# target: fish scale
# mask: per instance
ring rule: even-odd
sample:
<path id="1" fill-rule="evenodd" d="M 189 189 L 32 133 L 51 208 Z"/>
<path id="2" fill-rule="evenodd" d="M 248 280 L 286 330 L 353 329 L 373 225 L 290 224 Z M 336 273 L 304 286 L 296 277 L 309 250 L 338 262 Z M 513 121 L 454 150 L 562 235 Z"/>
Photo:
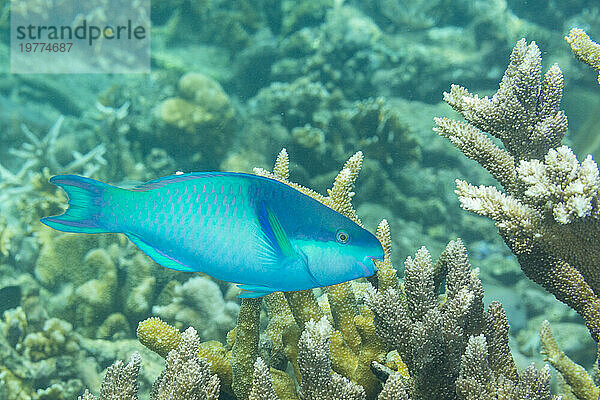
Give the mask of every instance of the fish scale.
<path id="1" fill-rule="evenodd" d="M 192 173 L 163 177 L 132 189 L 119 188 L 89 178 L 73 175 L 61 175 L 51 178 L 51 182 L 63 188 L 69 197 L 69 208 L 62 215 L 44 218 L 42 222 L 57 230 L 82 233 L 117 232 L 123 233 L 144 252 L 159 264 L 172 269 L 191 272 L 203 272 L 221 280 L 237 283 L 243 290 L 241 297 L 258 297 L 279 290 L 285 291 L 300 290 L 340 283 L 348 280 L 371 275 L 376 271 L 372 259 L 381 259 L 384 251 L 376 237 L 353 221 L 297 190 L 273 179 L 240 173 Z"/>

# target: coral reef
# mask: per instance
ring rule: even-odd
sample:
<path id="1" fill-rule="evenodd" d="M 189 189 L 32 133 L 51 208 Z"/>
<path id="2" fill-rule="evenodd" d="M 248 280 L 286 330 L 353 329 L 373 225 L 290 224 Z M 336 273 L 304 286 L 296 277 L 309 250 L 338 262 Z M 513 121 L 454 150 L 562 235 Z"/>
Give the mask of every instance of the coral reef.
<path id="1" fill-rule="evenodd" d="M 557 64 L 553 65 L 542 79 L 540 51 L 534 42 L 528 45 L 524 39 L 518 42 L 511 55 L 510 62 L 498 91 L 492 98 L 479 98 L 456 84 L 445 95 L 446 102 L 463 115 L 468 122 L 458 122 L 446 118 L 436 119 L 438 133 L 447 138 L 468 157 L 479 162 L 505 188 L 506 194 L 493 187 L 485 186 L 476 187 L 457 179 L 457 192 L 462 208 L 489 217 L 494 220 L 502 238 L 517 257 L 524 274 L 581 314 L 595 341 L 600 341 L 600 309 L 598 261 L 595 253 L 588 250 L 598 245 L 598 190 L 600 183 L 597 166 L 590 156 L 580 164 L 570 149 L 560 145 L 567 128 L 567 118 L 559 108 L 563 85 L 563 76 Z M 485 133 L 501 140 L 504 150 L 495 144 Z"/>
<path id="2" fill-rule="evenodd" d="M 370 285 L 361 291 L 366 299 L 362 313 L 353 318 L 360 333 L 360 354 L 354 371 L 340 364 L 352 362 L 349 337 L 341 326 L 336 330 L 326 316 L 304 322 L 302 335 L 283 335 L 283 341 L 296 340 L 297 359 L 300 387 L 296 396 L 290 376 L 272 366 L 269 372 L 268 364 L 258 356 L 260 299 L 246 299 L 242 304 L 238 325 L 233 332 L 233 351 L 227 357 L 233 370 L 233 391 L 236 397 L 255 400 L 294 399 L 330 399 L 334 398 L 361 399 L 473 399 L 496 398 L 503 393 L 509 399 L 551 399 L 548 367 L 538 371 L 532 365 L 519 375 L 508 346 L 508 323 L 501 305 L 493 302 L 484 312 L 482 301 L 483 291 L 476 270 L 472 271 L 461 241 L 450 242 L 437 263 L 433 264 L 426 249 L 422 248 L 413 259 L 406 260 L 407 275 L 404 283 L 395 282 L 391 287 L 377 289 Z M 182 334 L 176 350 L 172 350 L 178 333 L 157 318 L 139 324 L 140 339 L 151 348 L 162 353 L 171 348 L 167 356 L 167 372 L 170 358 L 186 349 L 187 360 L 206 356 L 213 378 L 203 378 L 201 390 L 207 393 L 217 393 L 211 383 L 221 376 L 213 350 L 206 351 L 208 343 L 201 344 L 192 327 Z M 378 384 L 375 390 L 370 390 L 369 380 L 356 373 L 364 356 L 370 371 L 381 371 L 385 385 Z M 179 394 L 177 382 L 160 379 L 153 392 L 156 397 L 158 385 L 176 399 Z M 381 337 L 388 346 L 378 346 L 380 339 L 366 334 L 369 328 Z M 313 298 L 311 293 L 303 292 L 305 305 Z M 381 281 L 390 273 L 382 264 Z M 403 360 L 394 359 L 395 349 Z M 194 341 L 185 340 L 194 332 Z M 334 303 L 329 302 L 329 308 L 334 309 Z M 384 224 L 379 232 L 387 231 Z M 282 385 L 281 378 L 290 382 Z M 442 294 L 444 280 L 446 294 Z M 279 292 L 268 296 L 276 297 Z"/>
<path id="3" fill-rule="evenodd" d="M 419 399 L 422 391 L 457 392 L 451 398 L 549 397 L 546 370 L 515 372 L 539 361 L 538 327 L 543 319 L 550 320 L 563 352 L 587 370 L 593 361 L 590 338 L 580 316 L 531 281 L 523 280 L 520 267 L 489 219 L 463 212 L 455 200 L 453 177 L 493 187 L 493 178 L 432 131 L 432 115 L 455 117 L 454 110 L 438 101 L 449 82 L 459 82 L 490 102 L 456 88 L 446 97 L 472 126 L 445 120 L 445 131 L 465 131 L 450 138 L 472 157 L 484 163 L 505 189 L 478 189 L 461 183 L 463 205 L 488 207 L 504 238 L 519 255 L 524 271 L 583 313 L 597 332 L 598 298 L 597 253 L 577 250 L 596 246 L 596 166 L 584 156 L 598 147 L 597 78 L 571 56 L 562 36 L 575 26 L 584 29 L 593 39 L 600 35 L 600 8 L 596 1 L 452 1 L 262 0 L 157 0 L 152 2 L 152 73 L 136 75 L 47 75 L 4 74 L 0 82 L 0 347 L 0 399 L 74 399 L 88 388 L 87 398 L 147 397 L 169 354 L 181 344 L 184 328 L 194 327 L 197 337 L 184 356 L 170 359 L 200 373 L 202 381 L 219 380 L 220 398 L 300 400 L 298 388 L 305 397 L 344 396 L 372 400 Z M 61 213 L 65 195 L 47 182 L 57 173 L 87 174 L 126 187 L 178 171 L 214 170 L 251 172 L 253 166 L 265 167 L 282 146 L 295 155 L 292 164 L 282 152 L 273 172 L 256 171 L 289 184 L 377 232 L 386 250 L 375 277 L 300 293 L 275 293 L 253 303 L 244 302 L 238 323 L 239 302 L 234 286 L 202 277 L 172 272 L 155 264 L 120 236 L 59 235 L 39 226 L 39 217 Z M 374 290 L 377 294 L 396 290 L 402 308 L 438 318 L 411 320 L 409 346 L 392 346 L 380 335 L 385 324 L 365 299 Z M 536 49 L 521 45 L 496 97 L 491 95 L 504 70 L 504 56 L 524 34 L 535 37 L 550 63 L 558 61 L 570 79 L 561 106 L 569 116 L 570 142 L 579 161 L 561 144 L 567 121 L 558 106 L 563 81 L 559 68 L 552 66 L 544 80 Z M 440 270 L 447 241 L 459 236 L 468 244 L 470 261 L 482 271 L 456 275 Z M 578 57 L 597 69 L 596 44 L 577 28 L 567 37 Z M 0 0 L 0 65 L 10 66 L 9 0 Z M 185 389 L 175 383 L 182 370 L 172 364 L 156 386 L 170 397 Z M 15 2 L 16 11 L 39 17 L 48 1 Z M 428 264 L 423 249 L 403 267 L 401 262 L 423 244 L 438 262 Z M 558 374 L 558 391 L 568 400 L 576 397 Z M 550 364 L 564 359 L 556 347 L 546 355 Z M 126 360 L 137 350 L 143 358 L 143 368 L 138 357 L 105 370 L 116 360 Z M 416 277 L 429 276 L 434 269 L 434 283 L 414 284 Z M 581 385 L 563 367 L 564 378 L 574 388 Z M 196 391 L 193 396 L 204 398 L 216 394 L 213 389 Z M 482 280 L 486 299 L 470 283 Z M 499 300 L 511 325 L 510 333 L 501 308 L 489 300 Z M 509 332 L 514 362 L 507 361 Z M 489 143 L 476 131 L 497 135 Z M 103 21 L 100 12 L 87 21 Z M 340 174 L 338 168 L 354 153 Z M 503 141 L 505 153 L 494 148 Z"/>
<path id="4" fill-rule="evenodd" d="M 477 270 L 472 270 L 462 241 L 450 242 L 436 264 L 432 263 L 430 254 L 424 247 L 405 262 L 405 280 L 400 282 L 391 261 L 391 238 L 389 226 L 385 220 L 380 223 L 377 234 L 384 248 L 385 258 L 377 263 L 378 271 L 371 282 L 348 282 L 330 287 L 318 298 L 313 291 L 268 294 L 264 299 L 269 321 L 262 339 L 260 318 L 263 299 L 243 299 L 236 327 L 227 336 L 227 345 L 212 341 L 201 343 L 193 327 L 182 334 L 156 317 L 140 322 L 137 336 L 146 346 L 167 358 L 167 371 L 174 356 L 183 352 L 187 355 L 180 365 L 192 359 L 209 368 L 202 374 L 201 396 L 217 395 L 218 389 L 211 382 L 221 382 L 222 392 L 240 399 L 292 400 L 345 398 L 350 399 L 472 399 L 497 397 L 502 392 L 514 400 L 530 394 L 534 399 L 550 399 L 548 369 L 538 371 L 532 366 L 519 375 L 508 346 L 508 324 L 502 305 L 494 302 L 484 311 L 483 291 Z M 279 155 L 272 172 L 257 169 L 257 173 L 277 179 L 296 188 L 360 223 L 351 202 L 353 185 L 362 164 L 362 154 L 358 153 L 348 160 L 325 197 L 289 180 L 289 159 L 284 149 Z M 164 379 L 169 372 L 164 372 L 154 386 L 152 397 L 161 391 L 177 398 L 179 382 L 188 382 L 188 378 Z M 299 383 L 298 393 L 291 377 L 286 371 L 290 371 Z M 185 340 L 191 331 L 195 340 Z"/>

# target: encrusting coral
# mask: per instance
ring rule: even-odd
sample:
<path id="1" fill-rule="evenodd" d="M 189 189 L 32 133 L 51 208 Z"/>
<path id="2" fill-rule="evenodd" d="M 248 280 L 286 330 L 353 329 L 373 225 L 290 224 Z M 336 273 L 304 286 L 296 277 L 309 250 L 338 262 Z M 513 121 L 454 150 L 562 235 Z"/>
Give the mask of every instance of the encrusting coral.
<path id="1" fill-rule="evenodd" d="M 557 64 L 551 66 L 542 79 L 540 51 L 534 42 L 528 45 L 523 38 L 516 45 L 510 57 L 510 62 L 497 92 L 492 98 L 479 98 L 456 84 L 443 96 L 447 103 L 464 116 L 467 122 L 459 122 L 444 118 L 436 119 L 438 133 L 447 138 L 468 157 L 478 162 L 495 177 L 507 193 L 502 192 L 494 187 L 476 186 L 457 179 L 457 191 L 462 208 L 488 217 L 494 220 L 501 236 L 517 258 L 524 273 L 530 278 L 583 316 L 594 340 L 600 341 L 600 260 L 596 250 L 600 244 L 600 181 L 597 165 L 589 155 L 581 164 L 569 148 L 560 144 L 568 126 L 566 116 L 559 108 L 563 87 L 563 76 Z M 486 134 L 499 138 L 505 148 L 498 147 Z"/>
<path id="2" fill-rule="evenodd" d="M 573 28 L 565 38 L 571 47 L 573 52 L 578 59 L 587 64 L 598 72 L 598 82 L 600 85 L 600 44 L 595 42 L 581 29 L 577 28 Z"/>

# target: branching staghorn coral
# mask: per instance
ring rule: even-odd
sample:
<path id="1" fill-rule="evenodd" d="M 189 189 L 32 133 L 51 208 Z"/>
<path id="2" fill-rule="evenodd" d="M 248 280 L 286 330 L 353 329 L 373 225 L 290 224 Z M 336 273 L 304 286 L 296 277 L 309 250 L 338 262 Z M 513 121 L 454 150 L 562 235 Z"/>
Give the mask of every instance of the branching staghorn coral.
<path id="1" fill-rule="evenodd" d="M 332 188 L 327 190 L 329 196 L 324 196 L 310 189 L 296 183 L 289 181 L 289 158 L 286 149 L 282 149 L 276 160 L 273 173 L 260 168 L 253 169 L 255 174 L 277 180 L 294 188 L 324 204 L 336 211 L 344 215 L 361 225 L 360 221 L 351 203 L 354 194 L 353 190 L 355 182 L 362 165 L 363 155 L 360 151 L 356 153 L 345 163 L 343 168 L 336 177 Z"/>
<path id="2" fill-rule="evenodd" d="M 408 369 L 409 376 L 400 383 L 393 380 L 385 393 L 397 393 L 397 399 L 405 398 L 404 391 L 412 399 L 486 399 L 499 398 L 500 393 L 508 387 L 526 388 L 530 390 L 542 389 L 549 393 L 549 381 L 528 380 L 527 374 L 536 373 L 534 369 L 519 376 L 508 347 L 508 323 L 500 303 L 493 302 L 485 312 L 482 301 L 483 293 L 477 270 L 471 270 L 464 245 L 459 240 L 449 243 L 437 262 L 432 264 L 429 252 L 422 247 L 413 258 L 408 258 L 405 264 L 405 284 L 383 289 L 370 288 L 366 293 L 366 304 L 374 312 L 377 331 L 391 349 L 397 350 Z M 485 363 L 487 375 L 478 375 L 477 363 Z M 441 283 L 445 279 L 445 295 L 441 296 Z M 489 397 L 478 397 L 483 387 Z M 468 349 L 477 343 L 478 351 L 471 357 L 474 350 Z M 388 379 L 399 379 L 391 373 Z"/>
<path id="3" fill-rule="evenodd" d="M 249 396 L 249 400 L 279 400 L 274 390 L 270 375 L 269 369 L 266 363 L 259 356 L 254 365 L 254 369 L 252 387 Z"/>
<path id="4" fill-rule="evenodd" d="M 448 267 L 434 267 L 428 251 L 423 247 L 417 253 L 414 259 L 409 257 L 405 264 L 405 284 L 380 290 L 369 289 L 366 294 L 366 304 L 375 313 L 375 325 L 379 334 L 392 350 L 397 350 L 410 373 L 410 390 L 411 398 L 419 399 L 434 398 L 454 398 L 455 389 L 454 384 L 458 370 L 460 357 L 468 339 L 468 334 L 463 338 L 463 331 L 469 321 L 466 317 L 471 307 L 482 308 L 482 291 L 476 295 L 473 289 L 480 284 L 478 278 L 470 275 L 468 262 L 462 265 L 462 277 L 466 278 L 464 288 L 448 297 L 443 311 L 439 306 L 436 288 L 437 274 Z M 450 243 L 446 251 L 460 252 L 463 243 Z M 468 331 L 479 333 L 480 327 L 475 324 L 468 327 Z M 456 289 L 462 280 L 458 279 L 454 284 Z M 459 257 L 458 252 L 453 258 Z"/>
<path id="5" fill-rule="evenodd" d="M 488 217 L 494 220 L 501 236 L 516 256 L 525 274 L 583 316 L 594 340 L 600 341 L 600 258 L 596 250 L 600 244 L 600 213 L 598 191 L 600 184 L 597 166 L 590 156 L 580 164 L 569 147 L 559 145 L 567 129 L 566 116 L 559 108 L 562 92 L 562 73 L 557 65 L 552 65 L 542 80 L 540 51 L 533 41 L 529 46 L 523 38 L 515 47 L 498 92 L 491 98 L 480 98 L 459 86 L 453 85 L 450 92 L 444 95 L 445 100 L 466 118 L 467 123 L 441 118 L 436 119 L 438 133 L 447 138 L 468 157 L 477 161 L 495 177 L 507 193 L 502 192 L 495 187 L 475 186 L 457 179 L 457 191 L 462 208 Z M 497 146 L 487 135 L 494 136 L 502 141 L 504 148 Z"/>
<path id="6" fill-rule="evenodd" d="M 550 392 L 550 371 L 547 365 L 538 372 L 533 363 L 526 368 L 518 379 L 512 380 L 494 370 L 488 360 L 488 353 L 489 347 L 486 343 L 486 338 L 483 334 L 470 338 L 461 362 L 460 375 L 456 382 L 458 395 L 467 400 L 483 400 L 494 399 L 519 400 L 523 399 L 540 400 L 559 400 L 560 397 L 552 396 Z"/>
<path id="7" fill-rule="evenodd" d="M 30 168 L 39 167 L 48 167 L 51 171 L 64 173 L 67 172 L 82 171 L 84 175 L 89 176 L 93 174 L 100 166 L 106 163 L 103 157 L 105 150 L 104 144 L 100 144 L 84 155 L 74 150 L 72 153 L 74 160 L 66 165 L 59 163 L 56 156 L 57 147 L 56 142 L 59 135 L 65 117 L 61 115 L 55 122 L 49 130 L 47 134 L 41 138 L 31 131 L 26 125 L 22 124 L 21 128 L 24 134 L 29 141 L 22 144 L 20 149 L 9 148 L 9 153 L 24 160 L 24 165 Z"/>
<path id="8" fill-rule="evenodd" d="M 198 357 L 200 341 L 195 330 L 191 327 L 182 333 L 181 341 L 176 350 L 170 351 L 166 358 L 166 368 L 153 385 L 150 399 L 157 400 L 217 400 L 219 396 L 220 384 L 217 376 L 211 374 L 208 362 L 204 359 Z"/>
<path id="9" fill-rule="evenodd" d="M 72 154 L 73 160 L 64 166 L 57 159 L 56 153 L 59 149 L 55 142 L 60 135 L 62 125 L 65 117 L 61 115 L 54 123 L 46 134 L 42 138 L 31 131 L 26 125 L 22 124 L 21 129 L 25 137 L 20 149 L 9 148 L 9 153 L 20 160 L 18 171 L 14 172 L 4 165 L 0 164 L 0 204 L 13 203 L 15 196 L 27 193 L 34 193 L 42 189 L 36 186 L 40 174 L 48 176 L 48 171 L 55 173 L 76 173 L 80 172 L 89 177 L 107 162 L 103 157 L 106 147 L 101 143 L 85 154 L 73 150 Z"/>
<path id="10" fill-rule="evenodd" d="M 107 369 L 106 374 L 103 380 L 99 397 L 94 396 L 87 389 L 83 395 L 78 398 L 80 400 L 137 400 L 138 386 L 137 379 L 141 364 L 141 355 L 136 352 L 132 354 L 129 364 L 125 365 L 121 360 L 117 361 Z"/>
<path id="11" fill-rule="evenodd" d="M 408 394 L 402 376 L 398 373 L 392 373 L 387 379 L 385 383 L 384 387 L 382 391 L 378 396 L 377 400 L 409 400 Z"/>
<path id="12" fill-rule="evenodd" d="M 565 39 L 570 45 L 573 52 L 578 59 L 587 64 L 598 72 L 598 82 L 600 85 L 600 44 L 595 42 L 581 29 L 577 28 L 573 28 L 565 38 Z"/>
<path id="13" fill-rule="evenodd" d="M 313 320 L 308 322 L 299 342 L 299 363 L 302 380 L 300 390 L 300 398 L 310 400 L 324 400 L 335 399 L 362 400 L 366 399 L 364 389 L 360 386 L 353 383 L 339 374 L 331 371 L 330 341 L 332 333 L 332 327 L 324 316 L 318 323 Z"/>

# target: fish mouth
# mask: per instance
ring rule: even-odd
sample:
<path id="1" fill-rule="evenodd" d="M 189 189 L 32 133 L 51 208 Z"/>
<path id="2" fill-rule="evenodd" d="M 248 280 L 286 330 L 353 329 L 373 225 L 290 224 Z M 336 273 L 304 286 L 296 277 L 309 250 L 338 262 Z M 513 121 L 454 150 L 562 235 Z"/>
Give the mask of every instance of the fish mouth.
<path id="1" fill-rule="evenodd" d="M 365 276 L 370 276 L 374 274 L 377 270 L 377 268 L 374 262 L 374 260 L 383 260 L 383 256 L 366 256 L 363 260 L 363 261 L 359 263 L 362 268 L 364 273 L 365 273 Z M 368 267 L 370 266 L 371 268 Z"/>

